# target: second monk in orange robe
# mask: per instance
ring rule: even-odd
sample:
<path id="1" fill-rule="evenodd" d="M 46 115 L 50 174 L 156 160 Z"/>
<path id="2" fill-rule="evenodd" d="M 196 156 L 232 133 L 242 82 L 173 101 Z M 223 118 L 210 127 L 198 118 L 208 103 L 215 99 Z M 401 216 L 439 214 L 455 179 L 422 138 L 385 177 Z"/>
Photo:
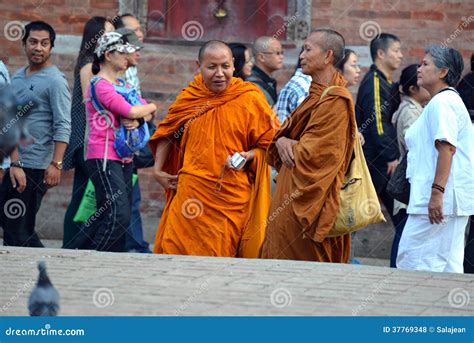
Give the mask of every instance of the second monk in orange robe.
<path id="1" fill-rule="evenodd" d="M 265 239 L 261 251 L 261 258 L 306 260 L 325 262 L 348 262 L 350 248 L 350 234 L 332 238 L 326 237 L 335 222 L 340 202 L 340 189 L 352 157 L 356 127 L 353 101 L 350 93 L 345 87 L 346 81 L 333 65 L 342 57 L 344 46 L 344 38 L 333 30 L 320 29 L 310 34 L 304 45 L 304 50 L 301 55 L 301 65 L 304 73 L 311 75 L 313 80 L 309 95 L 303 102 L 282 125 L 282 129 L 278 132 L 268 150 L 267 155 L 268 162 L 279 170 L 276 186 L 269 213 Z M 326 89 L 326 94 L 320 99 Z"/>
<path id="2" fill-rule="evenodd" d="M 232 77 L 233 71 L 232 52 L 224 42 L 210 41 L 201 48 L 198 62 L 200 73 L 179 95 L 150 141 L 150 146 L 156 157 L 154 171 L 156 180 L 166 189 L 166 204 L 159 224 L 154 247 L 154 253 L 236 257 L 257 257 L 264 237 L 264 227 L 270 201 L 269 167 L 265 160 L 265 150 L 273 138 L 278 122 L 260 90 L 255 85 Z M 239 151 L 248 161 L 240 171 L 230 167 L 228 157 Z"/>

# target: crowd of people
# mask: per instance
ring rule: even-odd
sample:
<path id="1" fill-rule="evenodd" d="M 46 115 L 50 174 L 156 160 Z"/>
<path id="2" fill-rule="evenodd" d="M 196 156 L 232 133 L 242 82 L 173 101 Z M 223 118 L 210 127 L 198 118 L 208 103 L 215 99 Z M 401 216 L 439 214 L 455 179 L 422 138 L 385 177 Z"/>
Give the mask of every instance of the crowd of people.
<path id="1" fill-rule="evenodd" d="M 279 91 L 273 74 L 283 68 L 284 54 L 281 42 L 273 37 L 259 37 L 251 47 L 244 44 L 210 40 L 200 47 L 194 79 L 179 93 L 162 121 L 154 121 L 157 105 L 142 98 L 138 69 L 144 34 L 138 19 L 129 13 L 115 18 L 93 17 L 86 23 L 74 73 L 72 96 L 65 77 L 50 59 L 57 34 L 49 24 L 38 20 L 27 25 L 22 41 L 28 64 L 10 76 L 4 65 L 0 62 L 0 82 L 14 90 L 19 105 L 31 104 L 24 122 L 32 141 L 20 143 L 3 163 L 5 171 L 0 192 L 0 223 L 4 231 L 4 246 L 43 247 L 35 228 L 36 215 L 46 191 L 60 183 L 62 170 L 74 169 L 72 195 L 64 220 L 63 248 L 121 252 L 150 253 L 149 243 L 144 240 L 140 208 L 140 185 L 134 176 L 139 168 L 152 167 L 154 178 L 165 190 L 166 200 L 153 247 L 154 253 L 255 258 L 284 259 L 342 263 L 355 262 L 351 241 L 356 233 L 330 236 L 339 210 L 341 188 L 354 156 L 355 142 L 361 142 L 375 191 L 390 217 L 394 230 L 390 267 L 441 272 L 474 272 L 474 231 L 468 217 L 474 215 L 474 119 L 472 71 L 460 82 L 464 67 L 461 54 L 455 49 L 437 45 L 427 47 L 420 65 L 408 65 L 402 71 L 398 83 L 393 78 L 403 63 L 402 42 L 393 34 L 381 33 L 370 42 L 370 52 L 373 63 L 359 84 L 361 73 L 356 52 L 347 48 L 344 37 L 336 31 L 322 28 L 313 30 L 306 39 L 297 60 L 293 76 Z M 145 126 L 150 133 L 149 145 L 125 156 L 116 145 L 122 128 L 127 136 Z M 405 203 L 394 198 L 387 187 L 393 174 L 401 167 L 403 157 L 407 161 L 405 174 L 410 186 Z M 96 212 L 85 219 L 77 220 L 92 186 Z M 19 216 L 8 213 L 8 204 L 21 200 L 26 210 Z M 359 86 L 355 101 L 348 87 Z"/>

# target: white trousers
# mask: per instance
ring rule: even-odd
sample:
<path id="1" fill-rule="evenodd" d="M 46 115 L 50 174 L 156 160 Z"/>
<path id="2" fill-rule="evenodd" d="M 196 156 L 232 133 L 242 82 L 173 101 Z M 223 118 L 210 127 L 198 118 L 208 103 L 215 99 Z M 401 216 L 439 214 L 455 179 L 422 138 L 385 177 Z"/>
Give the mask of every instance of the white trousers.
<path id="1" fill-rule="evenodd" d="M 398 268 L 403 269 L 420 270 L 436 272 L 446 272 L 463 273 L 464 245 L 464 236 L 469 216 L 453 216 L 445 217 L 445 224 L 430 224 L 428 215 L 418 215 L 410 214 L 405 225 L 399 245 L 397 259 L 396 263 Z"/>

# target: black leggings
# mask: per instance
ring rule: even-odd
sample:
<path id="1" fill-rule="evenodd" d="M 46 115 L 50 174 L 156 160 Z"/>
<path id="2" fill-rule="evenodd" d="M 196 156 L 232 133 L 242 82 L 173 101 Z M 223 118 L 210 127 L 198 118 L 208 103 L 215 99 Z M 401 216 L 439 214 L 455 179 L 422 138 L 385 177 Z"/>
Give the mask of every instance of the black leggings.
<path id="1" fill-rule="evenodd" d="M 84 194 L 89 179 L 85 163 L 83 149 L 77 149 L 74 158 L 75 163 L 74 176 L 71 199 L 65 214 L 64 223 L 63 248 L 69 248 L 74 238 L 80 231 L 82 224 L 81 222 L 74 222 L 74 218 L 77 212 Z"/>
<path id="2" fill-rule="evenodd" d="M 132 200 L 132 181 L 133 167 L 132 163 L 123 163 L 119 161 L 112 160 L 108 160 L 105 173 L 103 170 L 103 159 L 86 160 L 86 166 L 89 177 L 91 179 L 95 189 L 96 203 L 96 212 L 87 220 L 83 224 L 80 232 L 70 245 L 71 248 L 88 249 L 102 251 L 121 252 L 125 251 L 125 241 L 127 229 L 130 223 Z"/>

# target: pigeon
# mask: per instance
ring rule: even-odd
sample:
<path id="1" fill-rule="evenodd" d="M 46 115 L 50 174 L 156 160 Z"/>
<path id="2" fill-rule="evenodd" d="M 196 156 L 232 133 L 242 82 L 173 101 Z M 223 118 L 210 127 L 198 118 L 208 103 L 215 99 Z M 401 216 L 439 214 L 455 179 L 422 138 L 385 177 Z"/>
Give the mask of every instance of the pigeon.
<path id="1" fill-rule="evenodd" d="M 31 292 L 28 302 L 28 307 L 30 316 L 55 316 L 58 314 L 60 306 L 59 305 L 59 301 L 60 299 L 59 294 L 52 284 L 47 274 L 46 269 L 46 263 L 42 261 L 38 263 L 39 274 L 38 281 L 35 288 Z"/>
<path id="2" fill-rule="evenodd" d="M 31 138 L 31 136 L 27 129 L 24 119 L 28 116 L 33 104 L 31 101 L 26 104 L 19 101 L 9 85 L 0 85 L 0 126 L 1 130 L 0 139 L 0 164 L 5 159 L 22 139 L 26 140 Z"/>

